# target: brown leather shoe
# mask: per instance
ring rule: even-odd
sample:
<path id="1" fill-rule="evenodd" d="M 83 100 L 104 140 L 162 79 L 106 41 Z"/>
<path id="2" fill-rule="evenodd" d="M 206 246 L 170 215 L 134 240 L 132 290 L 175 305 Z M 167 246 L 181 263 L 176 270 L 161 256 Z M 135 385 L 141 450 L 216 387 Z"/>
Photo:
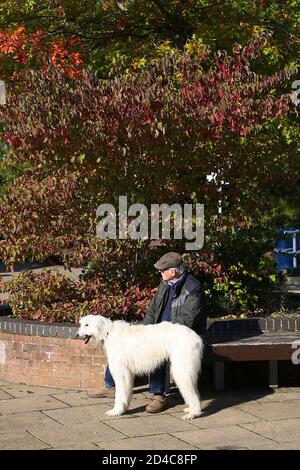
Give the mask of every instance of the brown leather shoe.
<path id="1" fill-rule="evenodd" d="M 115 388 L 107 389 L 108 388 L 104 388 L 96 392 L 91 392 L 87 393 L 88 397 L 93 398 L 110 398 L 114 399 L 115 397 Z"/>
<path id="2" fill-rule="evenodd" d="M 163 395 L 153 395 L 151 402 L 146 407 L 146 412 L 151 413 L 157 413 L 161 412 L 167 408 L 168 406 L 167 401 L 167 397 Z"/>

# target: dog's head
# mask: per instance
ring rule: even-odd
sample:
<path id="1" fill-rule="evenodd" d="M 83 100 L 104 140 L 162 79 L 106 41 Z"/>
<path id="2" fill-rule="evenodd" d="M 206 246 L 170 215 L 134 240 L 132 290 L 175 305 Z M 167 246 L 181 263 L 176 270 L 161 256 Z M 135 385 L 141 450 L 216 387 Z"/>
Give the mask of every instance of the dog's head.
<path id="1" fill-rule="evenodd" d="M 112 324 L 111 320 L 108 319 L 99 315 L 88 315 L 81 318 L 79 322 L 80 326 L 76 336 L 83 339 L 84 343 L 87 344 L 92 337 L 98 342 L 104 341 L 109 333 L 110 328 Z"/>

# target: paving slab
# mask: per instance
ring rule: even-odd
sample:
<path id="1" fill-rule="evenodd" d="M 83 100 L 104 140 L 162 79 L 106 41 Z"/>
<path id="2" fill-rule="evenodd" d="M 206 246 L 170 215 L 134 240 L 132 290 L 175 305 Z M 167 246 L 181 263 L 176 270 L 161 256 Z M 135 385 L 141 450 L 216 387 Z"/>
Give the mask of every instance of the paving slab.
<path id="1" fill-rule="evenodd" d="M 227 408 L 231 408 L 238 405 L 256 403 L 258 397 L 259 398 L 263 396 L 260 394 L 254 395 L 256 396 L 240 393 L 216 393 L 215 397 L 206 397 L 201 399 L 202 409 L 204 411 L 207 413 L 214 412 L 217 410 L 222 410 Z"/>
<path id="2" fill-rule="evenodd" d="M 256 400 L 258 403 L 279 402 L 283 402 L 295 400 L 300 400 L 300 393 L 298 392 L 289 392 L 291 393 L 283 392 L 278 392 L 271 394 L 264 397 L 257 398 Z"/>
<path id="3" fill-rule="evenodd" d="M 300 450 L 300 443 L 298 442 L 291 442 L 287 443 L 278 443 L 270 444 L 266 446 L 261 446 L 259 450 L 272 450 L 276 451 L 283 450 Z"/>
<path id="4" fill-rule="evenodd" d="M 182 414 L 185 407 L 186 409 L 186 405 L 184 401 L 180 396 L 181 395 L 172 395 L 168 397 L 168 405 L 169 405 L 166 411 L 168 414 L 176 412 L 182 412 Z M 211 406 L 215 403 L 215 399 L 213 398 L 207 398 L 201 397 L 201 403 L 202 409 L 204 409 Z"/>
<path id="5" fill-rule="evenodd" d="M 11 383 L 9 382 L 0 380 L 0 387 L 11 386 Z"/>
<path id="6" fill-rule="evenodd" d="M 58 399 L 63 402 L 71 406 L 82 406 L 100 404 L 108 404 L 108 406 L 112 407 L 115 400 L 111 398 L 91 398 L 88 396 L 88 392 L 83 392 L 70 391 L 67 393 L 55 393 L 50 395 Z M 143 394 L 134 394 L 131 401 L 131 408 L 138 405 L 137 399 L 141 403 L 145 403 L 145 405 L 149 403 L 149 400 L 146 399 Z"/>
<path id="7" fill-rule="evenodd" d="M 249 404 L 237 405 L 235 408 L 263 419 L 270 421 L 274 421 L 292 418 L 300 418 L 300 400 L 291 400 L 293 401 L 275 402 L 258 402 L 254 404 Z"/>
<path id="8" fill-rule="evenodd" d="M 97 405 L 101 404 L 102 405 L 107 403 L 112 404 L 114 403 L 114 399 L 109 398 L 97 399 L 88 397 L 87 392 L 83 391 L 77 391 L 61 392 L 57 393 L 51 393 L 51 396 L 65 403 L 70 406 L 80 406 Z"/>
<path id="9" fill-rule="evenodd" d="M 49 449 L 52 450 L 90 450 L 97 451 L 101 452 L 101 448 L 97 445 L 92 443 L 86 442 L 77 442 L 73 443 L 65 443 L 60 445 L 56 445 L 55 448 Z"/>
<path id="10" fill-rule="evenodd" d="M 166 414 L 153 415 L 149 414 L 147 417 L 127 418 L 121 420 L 117 418 L 111 419 L 108 421 L 110 426 L 119 431 L 125 434 L 129 437 L 139 436 L 139 437 L 147 435 L 156 434 L 168 433 L 171 431 L 185 431 L 194 430 L 195 426 L 182 420 Z M 108 422 L 106 419 L 105 422 Z"/>
<path id="11" fill-rule="evenodd" d="M 142 416 L 146 417 L 150 415 L 144 411 L 150 400 L 142 396 L 140 397 L 136 396 L 130 403 L 128 410 L 125 415 L 121 415 L 124 417 L 130 417 L 134 418 Z M 106 417 L 107 420 L 110 417 Z"/>
<path id="12" fill-rule="evenodd" d="M 48 445 L 42 442 L 24 431 L 25 432 L 6 432 L 0 434 L 0 450 L 35 450 L 48 449 L 49 447 Z"/>
<path id="13" fill-rule="evenodd" d="M 35 397 L 47 395 L 53 395 L 57 393 L 67 394 L 70 392 L 60 388 L 42 387 L 22 384 L 19 385 L 11 384 L 4 386 L 0 386 L 0 390 L 1 389 L 6 393 L 7 393 L 16 398 L 21 398 L 29 396 L 35 396 Z"/>
<path id="14" fill-rule="evenodd" d="M 57 400 L 56 399 L 46 395 L 37 397 L 31 395 L 25 398 L 17 398 L 9 400 L 3 400 L 0 404 L 0 411 L 2 415 L 14 414 L 19 413 L 34 411 L 38 411 L 51 409 L 65 408 L 69 406 Z"/>
<path id="15" fill-rule="evenodd" d="M 60 409 L 52 410 L 45 410 L 43 413 L 50 418 L 51 418 L 59 423 L 66 425 L 72 425 L 88 423 L 98 423 L 106 418 L 105 412 L 111 408 L 106 404 L 101 405 L 93 405 L 78 407 L 72 407 Z"/>
<path id="16" fill-rule="evenodd" d="M 26 413 L 23 413 L 10 415 L 0 416 L 0 433 L 8 431 L 12 432 L 16 430 L 21 431 L 27 431 L 30 425 L 35 424 L 39 424 L 37 425 L 43 426 L 47 424 L 51 424 L 53 421 L 52 419 L 41 412 L 30 412 Z"/>
<path id="17" fill-rule="evenodd" d="M 205 410 L 202 415 L 198 418 L 192 421 L 193 425 L 199 428 L 203 429 L 208 428 L 223 427 L 241 424 L 244 423 L 259 422 L 264 421 L 260 418 L 252 415 L 233 408 L 227 408 L 222 410 L 218 410 L 217 412 L 206 415 Z M 178 413 L 172 415 L 178 418 L 182 416 Z"/>
<path id="18" fill-rule="evenodd" d="M 103 449 L 108 450 L 173 450 L 197 450 L 197 447 L 192 446 L 174 437 L 167 434 L 159 434 L 153 436 L 153 435 L 141 437 L 129 438 L 111 442 L 100 442 L 96 444 Z"/>
<path id="19" fill-rule="evenodd" d="M 53 423 L 43 426 L 37 424 L 29 425 L 28 432 L 35 437 L 45 442 L 50 446 L 57 448 L 62 446 L 66 448 L 72 445 L 72 446 L 84 443 L 93 443 L 103 441 L 119 440 L 126 436 L 114 429 L 113 429 L 107 425 L 100 422 L 96 423 L 89 423 L 89 422 L 68 426 L 53 422 Z"/>
<path id="20" fill-rule="evenodd" d="M 2 390 L 0 390 L 0 400 L 4 400 L 11 399 L 14 398 L 9 394 Z"/>
<path id="21" fill-rule="evenodd" d="M 300 399 L 300 386 L 296 387 L 292 387 L 292 386 L 290 387 L 280 387 L 273 389 L 273 393 L 284 393 L 289 394 L 294 393 L 298 393 Z"/>
<path id="22" fill-rule="evenodd" d="M 287 419 L 289 420 L 267 422 L 265 421 L 259 424 L 255 423 L 243 424 L 242 427 L 258 434 L 266 437 L 275 441 L 284 443 L 297 441 L 300 448 L 300 419 Z"/>
<path id="23" fill-rule="evenodd" d="M 170 434 L 191 445 L 193 445 L 203 450 L 232 449 L 258 449 L 269 444 L 274 442 L 267 438 L 250 431 L 239 426 L 228 426 L 224 427 L 200 429 L 195 431 L 181 432 L 173 432 Z"/>

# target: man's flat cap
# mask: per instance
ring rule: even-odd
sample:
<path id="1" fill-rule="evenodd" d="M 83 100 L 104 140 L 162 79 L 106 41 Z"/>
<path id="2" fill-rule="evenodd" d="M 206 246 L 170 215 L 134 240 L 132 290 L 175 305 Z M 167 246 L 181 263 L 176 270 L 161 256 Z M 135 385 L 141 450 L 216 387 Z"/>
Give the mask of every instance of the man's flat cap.
<path id="1" fill-rule="evenodd" d="M 169 252 L 162 256 L 154 265 L 154 267 L 158 270 L 165 270 L 173 267 L 177 267 L 181 265 L 183 262 L 182 258 L 180 254 L 175 252 Z"/>

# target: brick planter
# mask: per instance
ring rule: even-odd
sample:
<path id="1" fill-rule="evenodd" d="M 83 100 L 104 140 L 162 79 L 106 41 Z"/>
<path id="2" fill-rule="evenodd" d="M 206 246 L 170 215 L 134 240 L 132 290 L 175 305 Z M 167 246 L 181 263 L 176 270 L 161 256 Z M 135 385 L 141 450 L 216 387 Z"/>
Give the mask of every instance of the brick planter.
<path id="1" fill-rule="evenodd" d="M 234 335 L 250 335 L 254 333 L 290 332 L 300 332 L 300 316 L 296 316 L 292 317 L 285 317 L 263 318 L 261 317 L 245 319 L 230 319 L 226 320 L 208 319 L 207 325 L 208 337 Z"/>
<path id="2" fill-rule="evenodd" d="M 106 362 L 105 354 L 101 347 L 92 341 L 86 345 L 80 340 L 74 338 L 78 329 L 75 325 L 57 324 L 43 324 L 37 322 L 0 317 L 0 380 L 17 383 L 25 383 L 29 385 L 34 385 L 82 389 L 97 389 L 102 385 Z"/>

